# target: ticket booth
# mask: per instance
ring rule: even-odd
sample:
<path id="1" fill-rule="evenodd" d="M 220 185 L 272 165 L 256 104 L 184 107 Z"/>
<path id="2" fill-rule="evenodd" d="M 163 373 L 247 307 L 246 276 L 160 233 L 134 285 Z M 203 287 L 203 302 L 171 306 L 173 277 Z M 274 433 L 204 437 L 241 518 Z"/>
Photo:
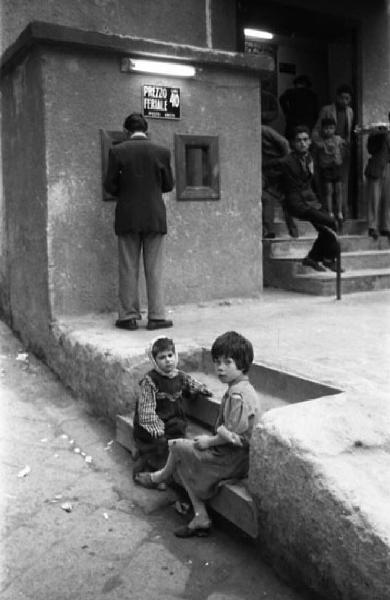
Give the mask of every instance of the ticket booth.
<path id="1" fill-rule="evenodd" d="M 6 194 L 10 260 L 9 291 L 15 328 L 27 330 L 34 327 L 38 336 L 42 325 L 59 315 L 115 311 L 117 303 L 117 247 L 113 228 L 114 204 L 103 192 L 102 181 L 109 145 L 121 141 L 123 120 L 133 111 L 144 113 L 153 140 L 170 148 L 176 183 L 174 190 L 166 196 L 168 227 L 165 267 L 166 303 L 171 305 L 231 297 L 253 297 L 262 292 L 261 218 L 260 95 L 262 76 L 276 67 L 268 58 L 189 47 L 90 32 L 35 22 L 24 33 L 14 53 L 10 50 L 3 68 L 4 83 L 3 112 L 5 151 L 4 185 Z M 159 71 L 162 63 L 190 68 L 184 73 Z M 150 73 L 136 62 L 141 59 L 155 62 Z"/>

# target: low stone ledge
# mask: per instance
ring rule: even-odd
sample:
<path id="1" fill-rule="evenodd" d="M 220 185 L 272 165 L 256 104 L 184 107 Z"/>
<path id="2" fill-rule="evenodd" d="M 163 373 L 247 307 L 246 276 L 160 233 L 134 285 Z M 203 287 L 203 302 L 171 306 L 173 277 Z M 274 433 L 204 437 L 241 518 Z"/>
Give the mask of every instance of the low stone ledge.
<path id="1" fill-rule="evenodd" d="M 372 397 L 342 394 L 273 410 L 265 414 L 255 431 L 252 438 L 249 480 L 249 490 L 255 500 L 259 514 L 259 533 L 263 550 L 273 563 L 329 600 L 388 600 L 390 595 L 390 405 L 388 398 Z"/>
<path id="2" fill-rule="evenodd" d="M 56 373 L 64 384 L 70 388 L 74 394 L 86 400 L 94 413 L 106 416 L 114 422 L 118 414 L 126 415 L 134 411 L 137 398 L 140 380 L 150 368 L 150 363 L 145 354 L 145 342 L 139 347 L 135 345 L 125 350 L 118 344 L 117 350 L 97 339 L 87 340 L 85 332 L 73 331 L 71 327 L 67 328 L 64 324 L 59 325 L 53 324 L 51 329 L 53 338 L 50 350 L 47 355 L 47 363 Z M 189 345 L 180 351 L 180 368 L 186 371 L 198 371 L 201 367 L 203 356 L 203 348 Z"/>

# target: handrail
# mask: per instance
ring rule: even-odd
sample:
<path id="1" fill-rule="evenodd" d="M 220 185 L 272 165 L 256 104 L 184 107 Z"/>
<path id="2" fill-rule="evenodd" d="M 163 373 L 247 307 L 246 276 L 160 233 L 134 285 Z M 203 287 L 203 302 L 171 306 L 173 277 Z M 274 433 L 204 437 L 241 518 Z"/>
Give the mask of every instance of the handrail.
<path id="1" fill-rule="evenodd" d="M 337 300 L 341 300 L 341 246 L 340 241 L 338 237 L 336 237 L 336 245 L 337 249 L 336 258 L 336 298 Z"/>

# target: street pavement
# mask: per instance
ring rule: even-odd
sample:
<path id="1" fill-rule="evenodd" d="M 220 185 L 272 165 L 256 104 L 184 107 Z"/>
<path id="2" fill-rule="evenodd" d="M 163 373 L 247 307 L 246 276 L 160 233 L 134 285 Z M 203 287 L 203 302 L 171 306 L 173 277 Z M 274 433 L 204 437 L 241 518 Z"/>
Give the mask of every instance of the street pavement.
<path id="1" fill-rule="evenodd" d="M 130 477 L 132 461 L 129 454 L 114 441 L 113 425 L 92 413 L 91 409 L 65 389 L 52 372 L 28 352 L 4 324 L 0 322 L 0 394 L 1 404 L 0 479 L 1 483 L 0 506 L 1 545 L 0 550 L 0 597 L 5 600 L 309 600 L 310 596 L 283 583 L 259 557 L 259 548 L 249 539 L 221 520 L 217 521 L 212 536 L 206 539 L 181 540 L 174 537 L 173 530 L 183 524 L 185 518 L 174 511 L 172 493 L 145 490 L 134 485 Z"/>

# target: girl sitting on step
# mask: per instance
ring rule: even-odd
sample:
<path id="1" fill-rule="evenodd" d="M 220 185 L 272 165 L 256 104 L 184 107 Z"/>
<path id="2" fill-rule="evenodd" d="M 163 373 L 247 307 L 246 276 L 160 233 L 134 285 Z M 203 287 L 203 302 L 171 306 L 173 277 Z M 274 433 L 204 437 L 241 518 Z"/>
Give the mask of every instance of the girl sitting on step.
<path id="1" fill-rule="evenodd" d="M 139 472 L 135 481 L 147 488 L 154 488 L 173 479 L 184 487 L 193 506 L 194 517 L 186 526 L 174 532 L 177 537 L 206 536 L 210 533 L 211 523 L 204 501 L 216 494 L 221 483 L 227 480 L 244 478 L 248 474 L 249 462 L 249 442 L 255 422 L 258 399 L 257 393 L 249 382 L 247 373 L 253 360 L 253 346 L 247 339 L 235 332 L 227 332 L 216 339 L 212 347 L 211 352 L 218 378 L 228 386 L 222 399 L 215 429 L 215 435 L 199 435 L 192 440 L 186 439 L 170 440 L 168 460 L 162 469 L 153 473 Z"/>

